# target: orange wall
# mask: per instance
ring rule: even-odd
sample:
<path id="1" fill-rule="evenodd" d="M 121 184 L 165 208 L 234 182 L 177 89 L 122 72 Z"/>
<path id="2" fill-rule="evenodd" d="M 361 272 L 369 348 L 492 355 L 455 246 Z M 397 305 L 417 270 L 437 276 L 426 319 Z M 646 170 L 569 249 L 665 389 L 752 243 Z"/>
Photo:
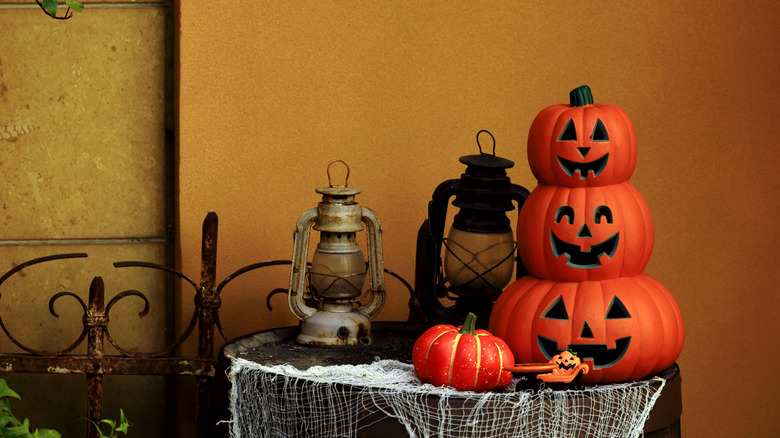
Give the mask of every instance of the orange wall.
<path id="1" fill-rule="evenodd" d="M 207 9 L 199 1 L 179 4 L 179 228 L 182 270 L 198 277 L 201 221 L 209 210 L 220 214 L 219 278 L 256 261 L 291 258 L 293 228 L 299 215 L 320 200 L 314 189 L 327 183 L 325 167 L 333 159 L 345 159 L 352 168 L 350 185 L 364 190 L 357 200 L 377 212 L 383 224 L 385 265 L 412 281 L 416 232 L 426 213 L 426 205 L 436 184 L 463 172 L 457 157 L 476 152 L 474 134 L 488 128 L 497 138 L 497 153 L 517 162 L 509 177 L 530 189 L 536 184 L 525 159 L 525 138 L 534 115 L 547 105 L 566 102 L 568 90 L 587 82 L 598 102 L 618 104 L 628 112 L 638 133 L 640 158 L 632 181 L 649 203 L 656 226 L 656 247 L 646 272 L 666 285 L 676 297 L 685 318 L 687 338 L 680 362 L 684 381 L 684 436 L 773 436 L 780 425 L 773 396 L 778 391 L 777 294 L 780 272 L 777 266 L 779 181 L 775 174 L 780 166 L 777 138 L 780 6 L 774 1 L 722 1 L 698 2 L 395 2 L 223 2 Z M 275 273 L 252 273 L 232 283 L 224 292 L 223 321 L 228 337 L 295 322 L 281 295 L 272 299 L 273 313 L 263 307 L 267 291 L 286 284 L 289 273 L 284 268 Z M 390 298 L 379 320 L 405 319 L 408 296 L 398 284 L 390 284 Z"/>

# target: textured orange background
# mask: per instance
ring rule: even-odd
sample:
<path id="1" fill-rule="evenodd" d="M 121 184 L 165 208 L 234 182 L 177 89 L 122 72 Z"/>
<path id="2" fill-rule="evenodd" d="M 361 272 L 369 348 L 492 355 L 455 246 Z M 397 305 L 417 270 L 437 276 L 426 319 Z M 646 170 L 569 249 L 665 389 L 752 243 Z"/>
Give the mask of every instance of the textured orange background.
<path id="1" fill-rule="evenodd" d="M 364 190 L 357 200 L 377 212 L 384 226 L 385 265 L 412 281 L 416 231 L 426 214 L 426 205 L 436 184 L 463 172 L 457 157 L 476 152 L 474 134 L 488 128 L 497 138 L 497 153 L 517 162 L 510 175 L 514 182 L 531 188 L 536 184 L 525 161 L 525 138 L 534 115 L 547 105 L 566 102 L 568 90 L 585 83 L 592 87 L 596 101 L 622 106 L 633 120 L 639 138 L 639 163 L 631 180 L 648 202 L 655 222 L 656 246 L 646 272 L 666 285 L 676 298 L 686 319 L 687 339 L 681 358 L 684 406 L 682 421 L 684 436 L 774 436 L 780 425 L 776 415 L 778 384 L 778 256 L 778 117 L 780 66 L 780 6 L 773 1 L 637 2 L 317 2 L 224 2 L 210 8 L 197 1 L 178 5 L 179 223 L 182 269 L 196 278 L 199 272 L 200 224 L 208 210 L 220 214 L 219 277 L 256 261 L 290 258 L 293 226 L 300 214 L 320 200 L 313 189 L 326 184 L 325 167 L 333 159 L 345 159 L 353 169 L 349 184 Z M 228 337 L 295 322 L 281 297 L 273 298 L 274 312 L 264 309 L 266 292 L 287 282 L 288 272 L 258 273 L 233 282 L 224 292 L 223 320 Z M 379 320 L 405 319 L 408 295 L 395 283 Z"/>

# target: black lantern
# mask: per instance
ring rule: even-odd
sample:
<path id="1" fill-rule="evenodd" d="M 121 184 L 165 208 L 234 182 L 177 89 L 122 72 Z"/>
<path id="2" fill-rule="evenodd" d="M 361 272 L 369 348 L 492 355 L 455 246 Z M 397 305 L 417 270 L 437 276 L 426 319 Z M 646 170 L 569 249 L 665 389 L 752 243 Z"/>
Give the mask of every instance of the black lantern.
<path id="1" fill-rule="evenodd" d="M 415 284 L 416 298 L 430 323 L 460 324 L 468 312 L 476 313 L 479 326 L 486 326 L 495 300 L 512 279 L 512 272 L 517 279 L 527 273 L 516 254 L 516 241 L 507 212 L 514 209 L 513 201 L 521 207 L 528 195 L 528 190 L 511 182 L 505 170 L 515 165 L 512 161 L 495 155 L 495 138 L 486 129 L 476 133 L 480 154 L 460 157 L 460 161 L 467 166 L 460 178 L 443 182 L 436 188 L 428 207 L 428 218 L 423 223 L 418 233 Z M 444 238 L 445 224 L 449 202 L 454 195 L 452 205 L 460 209 L 454 217 L 448 235 Z M 489 135 L 493 141 L 493 154 L 483 153 L 479 138 L 482 133 Z M 455 300 L 454 306 L 446 306 L 439 300 L 445 297 Z"/>

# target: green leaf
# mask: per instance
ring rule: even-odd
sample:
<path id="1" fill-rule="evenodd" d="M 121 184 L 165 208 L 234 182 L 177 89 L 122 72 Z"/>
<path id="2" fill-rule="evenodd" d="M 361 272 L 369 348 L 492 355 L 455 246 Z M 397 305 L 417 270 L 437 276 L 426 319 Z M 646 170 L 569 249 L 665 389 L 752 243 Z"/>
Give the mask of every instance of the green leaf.
<path id="1" fill-rule="evenodd" d="M 7 414 L 0 415 L 0 428 L 5 427 L 11 427 L 20 426 L 22 423 L 10 412 Z M 0 438 L 4 435 L 0 434 Z"/>
<path id="2" fill-rule="evenodd" d="M 116 432 L 120 432 L 124 433 L 125 436 L 127 436 L 129 427 L 130 427 L 130 424 L 126 417 L 125 417 L 122 409 L 120 409 L 120 422 L 119 420 L 120 425 L 115 430 Z"/>
<path id="3" fill-rule="evenodd" d="M 0 399 L 0 414 L 2 414 L 7 413 L 12 415 L 11 407 L 10 404 L 10 400 L 4 399 Z"/>
<path id="4" fill-rule="evenodd" d="M 82 12 L 84 8 L 83 4 L 81 2 L 74 0 L 72 1 L 70 1 L 68 5 L 74 10 L 78 12 Z"/>
<path id="5" fill-rule="evenodd" d="M 54 430 L 48 429 L 39 429 L 39 430 L 34 431 L 33 438 L 61 438 L 61 434 L 58 432 Z"/>
<path id="6" fill-rule="evenodd" d="M 21 399 L 21 397 L 7 385 L 5 379 L 0 379 L 0 398 L 5 397 L 12 397 L 17 399 Z"/>
<path id="7" fill-rule="evenodd" d="M 2 436 L 2 429 L 7 425 L 14 419 L 13 415 L 6 414 L 4 413 L 0 413 L 0 436 Z"/>
<path id="8" fill-rule="evenodd" d="M 99 435 L 99 438 L 112 438 L 113 432 L 113 426 L 109 435 L 105 435 L 101 429 L 99 424 L 89 420 L 94 426 L 97 431 Z M 109 420 L 102 420 L 99 422 L 103 423 L 105 422 L 109 423 L 113 423 Z"/>
<path id="9" fill-rule="evenodd" d="M 44 8 L 52 17 L 56 17 L 57 9 L 57 0 L 42 0 L 41 4 Z"/>
<path id="10" fill-rule="evenodd" d="M 29 430 L 29 420 L 25 419 L 23 423 L 19 426 L 5 428 L 3 438 L 11 438 L 22 437 L 30 435 Z"/>

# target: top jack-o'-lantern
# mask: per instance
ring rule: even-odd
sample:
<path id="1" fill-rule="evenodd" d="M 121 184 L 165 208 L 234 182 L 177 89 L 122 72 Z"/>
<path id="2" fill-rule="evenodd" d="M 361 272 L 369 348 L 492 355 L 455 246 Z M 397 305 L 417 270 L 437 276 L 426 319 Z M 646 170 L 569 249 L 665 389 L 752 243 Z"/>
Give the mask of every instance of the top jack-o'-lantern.
<path id="1" fill-rule="evenodd" d="M 570 92 L 570 105 L 558 104 L 547 107 L 538 114 L 530 128 L 527 152 L 531 170 L 540 183 L 568 187 L 588 187 L 615 184 L 627 181 L 635 169 L 637 158 L 637 144 L 635 130 L 626 113 L 618 106 L 607 104 L 595 104 L 589 86 L 583 85 Z"/>

